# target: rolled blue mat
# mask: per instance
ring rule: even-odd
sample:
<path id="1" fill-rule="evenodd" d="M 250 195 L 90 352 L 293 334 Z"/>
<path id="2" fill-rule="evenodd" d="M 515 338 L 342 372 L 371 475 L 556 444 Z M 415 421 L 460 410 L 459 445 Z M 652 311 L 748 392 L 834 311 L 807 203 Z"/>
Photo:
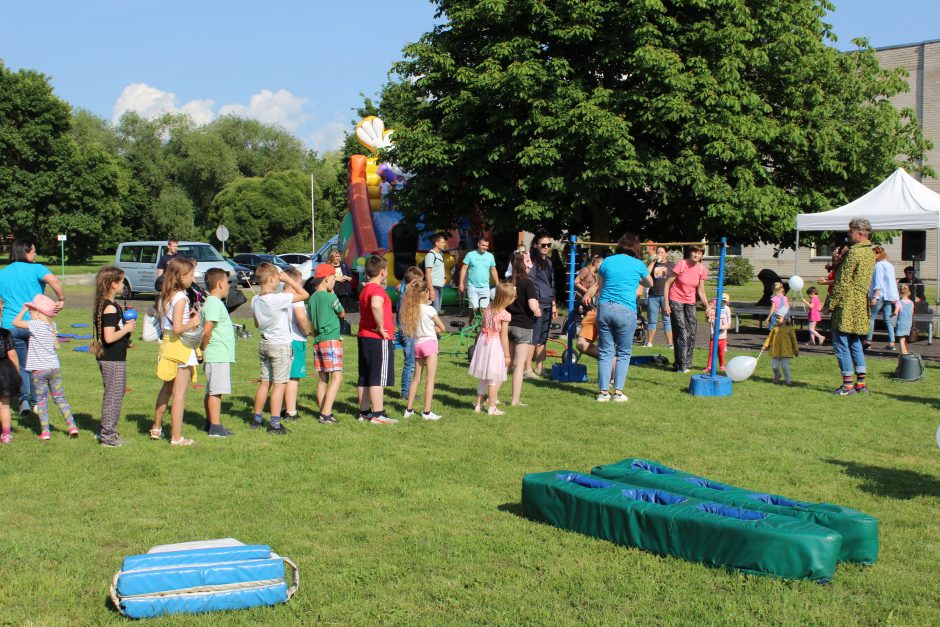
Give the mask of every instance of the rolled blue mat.
<path id="1" fill-rule="evenodd" d="M 73 328 L 86 328 L 90 326 L 90 324 L 88 323 L 74 323 L 70 325 Z"/>
<path id="2" fill-rule="evenodd" d="M 65 333 L 58 333 L 57 336 L 59 338 L 75 338 L 79 337 L 75 334 Z"/>
<path id="3" fill-rule="evenodd" d="M 83 345 L 85 346 L 80 346 L 73 348 L 73 351 L 78 352 L 89 352 L 91 348 L 87 345 Z"/>
<path id="4" fill-rule="evenodd" d="M 92 339 L 94 335 L 90 334 L 86 334 L 84 335 L 78 334 L 74 334 L 76 335 L 70 335 L 75 339 Z"/>

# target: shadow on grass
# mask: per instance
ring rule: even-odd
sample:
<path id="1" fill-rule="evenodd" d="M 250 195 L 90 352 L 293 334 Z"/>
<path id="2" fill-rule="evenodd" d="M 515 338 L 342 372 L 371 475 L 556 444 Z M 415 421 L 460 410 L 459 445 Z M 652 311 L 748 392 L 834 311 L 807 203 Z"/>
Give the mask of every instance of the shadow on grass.
<path id="1" fill-rule="evenodd" d="M 863 480 L 860 489 L 871 494 L 906 500 L 912 499 L 918 496 L 927 496 L 940 497 L 940 482 L 935 476 L 910 470 L 895 468 L 888 468 L 863 464 L 856 462 L 829 458 L 822 460 L 827 463 L 843 467 L 847 475 Z"/>
<path id="2" fill-rule="evenodd" d="M 518 502 L 512 503 L 505 503 L 496 507 L 499 511 L 511 514 L 520 518 L 527 519 L 524 514 L 522 504 Z"/>
<path id="3" fill-rule="evenodd" d="M 894 394 L 887 392 L 882 388 L 879 388 L 876 393 L 896 400 L 903 401 L 920 405 L 929 404 L 936 410 L 940 410 L 940 399 L 934 398 L 925 398 L 917 388 L 911 387 L 908 394 Z"/>

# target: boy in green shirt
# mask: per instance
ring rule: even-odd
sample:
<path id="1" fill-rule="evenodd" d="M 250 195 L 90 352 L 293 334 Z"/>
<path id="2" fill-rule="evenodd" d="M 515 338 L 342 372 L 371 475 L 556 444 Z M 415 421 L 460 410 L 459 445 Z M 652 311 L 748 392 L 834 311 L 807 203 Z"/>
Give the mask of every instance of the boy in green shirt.
<path id="1" fill-rule="evenodd" d="M 332 408 L 342 381 L 343 353 L 340 330 L 341 326 L 340 320 L 345 316 L 345 311 L 333 291 L 335 283 L 335 268 L 329 264 L 319 264 L 314 273 L 315 291 L 309 302 L 311 331 L 314 336 L 314 365 L 318 375 L 317 400 L 320 411 L 319 422 L 323 424 L 333 424 L 337 422 L 332 413 Z"/>
<path id="2" fill-rule="evenodd" d="M 231 363 L 235 362 L 235 337 L 234 328 L 224 302 L 229 294 L 228 274 L 224 269 L 212 268 L 206 272 L 205 280 L 209 293 L 201 312 L 204 322 L 204 328 L 201 346 L 203 354 L 203 364 L 206 380 L 204 406 L 206 417 L 205 429 L 210 437 L 227 437 L 233 434 L 220 423 L 221 399 L 223 394 L 231 394 L 231 382 L 230 373 Z"/>

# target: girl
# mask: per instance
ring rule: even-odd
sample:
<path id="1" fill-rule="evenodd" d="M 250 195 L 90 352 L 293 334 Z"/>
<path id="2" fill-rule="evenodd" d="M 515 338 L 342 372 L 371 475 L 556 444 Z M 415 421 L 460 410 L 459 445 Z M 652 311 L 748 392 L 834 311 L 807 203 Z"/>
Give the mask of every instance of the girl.
<path id="1" fill-rule="evenodd" d="M 731 298 L 729 292 L 723 292 L 722 297 L 722 306 L 720 309 L 720 319 L 718 341 L 718 360 L 720 371 L 725 373 L 725 357 L 728 329 L 730 329 L 732 321 L 732 314 L 730 306 L 730 302 Z M 714 325 L 716 314 L 718 310 L 717 300 L 713 300 L 707 316 L 709 325 L 710 340 L 708 360 L 706 368 L 703 372 L 710 373 L 712 366 L 712 358 L 714 343 Z"/>
<path id="2" fill-rule="evenodd" d="M 780 318 L 769 334 L 763 346 L 765 350 L 769 347 L 772 359 L 773 380 L 774 384 L 781 384 L 781 378 L 787 387 L 791 385 L 789 362 L 791 358 L 798 356 L 798 346 L 795 331 L 786 318 Z"/>
<path id="3" fill-rule="evenodd" d="M 186 391 L 198 361 L 196 350 L 185 345 L 179 336 L 200 326 L 201 319 L 196 310 L 190 308 L 186 290 L 193 285 L 196 262 L 190 258 L 176 257 L 171 259 L 164 274 L 157 308 L 161 319 L 161 326 L 164 331 L 157 368 L 157 377 L 164 381 L 156 401 L 153 426 L 149 433 L 152 440 L 162 440 L 162 420 L 172 393 L 171 424 L 171 435 L 170 444 L 176 446 L 189 446 L 194 443 L 192 439 L 182 438 L 182 423 Z"/>
<path id="4" fill-rule="evenodd" d="M 898 289 L 900 298 L 895 304 L 894 314 L 897 319 L 895 334 L 899 341 L 902 354 L 908 354 L 907 343 L 910 333 L 912 325 L 914 308 L 914 303 L 911 299 L 911 290 L 909 285 L 905 284 L 901 284 Z"/>
<path id="5" fill-rule="evenodd" d="M 822 319 L 821 314 L 822 304 L 818 296 L 818 291 L 816 287 L 811 287 L 807 289 L 807 293 L 810 297 L 809 301 L 803 299 L 803 303 L 810 307 L 808 318 L 808 324 L 810 336 L 810 341 L 806 345 L 817 345 L 822 346 L 825 341 L 825 336 L 820 333 L 816 330 L 817 325 Z"/>
<path id="6" fill-rule="evenodd" d="M 771 307 L 770 312 L 766 320 L 768 330 L 772 330 L 779 320 L 785 319 L 789 312 L 789 300 L 786 295 L 786 291 L 782 282 L 775 282 L 773 286 L 773 291 L 774 295 L 771 298 Z"/>
<path id="7" fill-rule="evenodd" d="M 22 383 L 22 379 L 19 373 L 19 364 L 14 345 L 12 335 L 9 330 L 0 328 L 0 426 L 2 430 L 0 434 L 0 443 L 7 444 L 12 441 L 11 428 L 11 410 L 10 405 L 11 399 L 19 395 Z"/>
<path id="8" fill-rule="evenodd" d="M 64 395 L 59 368 L 57 330 L 53 319 L 56 314 L 56 303 L 42 293 L 26 304 L 13 321 L 15 327 L 29 330 L 30 336 L 26 362 L 26 368 L 31 374 L 32 385 L 36 395 L 41 424 L 40 439 L 47 440 L 51 438 L 48 411 L 48 399 L 50 394 L 66 420 L 68 436 L 72 438 L 77 437 L 79 432 L 70 405 Z M 30 321 L 22 320 L 28 309 L 30 313 Z"/>
<path id="9" fill-rule="evenodd" d="M 125 274 L 120 268 L 108 266 L 100 269 L 96 276 L 96 291 L 93 311 L 94 331 L 103 352 L 97 359 L 103 382 L 103 393 L 100 428 L 98 438 L 102 445 L 110 447 L 122 446 L 123 442 L 117 430 L 126 384 L 126 355 L 131 335 L 135 327 L 135 320 L 123 321 L 124 311 L 114 300 L 121 293 Z"/>
<path id="10" fill-rule="evenodd" d="M 507 371 L 511 358 L 509 350 L 508 331 L 511 315 L 506 309 L 515 298 L 516 287 L 509 283 L 501 283 L 496 286 L 496 293 L 492 303 L 484 312 L 479 337 L 475 346 L 469 369 L 470 374 L 480 379 L 474 411 L 480 412 L 484 397 L 484 393 L 488 392 L 488 415 L 501 415 L 505 413 L 497 408 L 497 395 L 501 382 L 507 380 Z"/>
<path id="11" fill-rule="evenodd" d="M 429 286 L 425 280 L 417 280 L 408 284 L 400 312 L 400 324 L 405 335 L 414 342 L 415 373 L 409 388 L 404 418 L 408 418 L 415 413 L 413 407 L 423 370 L 427 370 L 422 418 L 426 420 L 439 420 L 441 416 L 431 411 L 438 358 L 438 348 L 437 333 L 443 333 L 445 328 L 433 306 L 433 297 Z"/>
<path id="12" fill-rule="evenodd" d="M 395 335 L 396 340 L 403 350 L 403 362 L 401 374 L 401 399 L 407 399 L 415 369 L 414 340 L 404 334 L 401 330 L 400 316 L 407 286 L 413 282 L 423 280 L 424 276 L 423 272 L 416 266 L 410 266 L 404 274 L 399 287 L 399 298 L 396 313 L 396 325 L 398 329 Z"/>

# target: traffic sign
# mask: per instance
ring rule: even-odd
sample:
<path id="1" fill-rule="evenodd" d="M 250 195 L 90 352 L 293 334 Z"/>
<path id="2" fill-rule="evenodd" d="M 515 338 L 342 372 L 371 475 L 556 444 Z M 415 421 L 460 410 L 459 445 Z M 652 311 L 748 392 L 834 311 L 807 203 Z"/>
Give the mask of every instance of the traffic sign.
<path id="1" fill-rule="evenodd" d="M 220 242 L 224 242 L 228 240 L 229 236 L 229 231 L 226 226 L 220 225 L 216 230 L 215 234 L 217 238 Z"/>

